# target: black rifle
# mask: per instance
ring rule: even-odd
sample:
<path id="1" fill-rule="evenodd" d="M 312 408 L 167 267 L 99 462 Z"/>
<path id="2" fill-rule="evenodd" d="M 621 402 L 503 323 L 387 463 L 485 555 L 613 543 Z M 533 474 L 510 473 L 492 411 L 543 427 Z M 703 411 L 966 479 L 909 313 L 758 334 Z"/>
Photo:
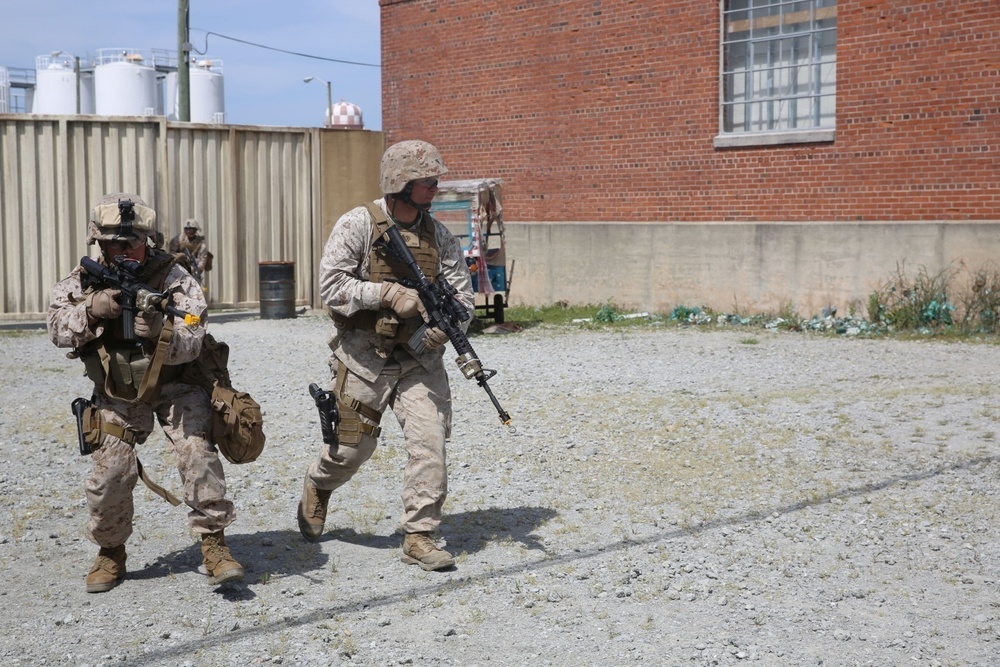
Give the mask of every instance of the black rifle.
<path id="1" fill-rule="evenodd" d="M 187 248 L 183 248 L 183 251 L 187 258 L 188 263 L 190 266 L 190 273 L 200 284 L 202 281 L 202 270 L 198 268 L 198 263 L 193 253 Z"/>
<path id="2" fill-rule="evenodd" d="M 81 278 L 81 284 L 84 289 L 94 286 L 100 288 L 116 288 L 121 291 L 122 313 L 125 337 L 129 340 L 135 340 L 134 325 L 136 313 L 141 311 L 148 314 L 159 311 L 183 318 L 185 324 L 195 326 L 200 323 L 200 317 L 183 311 L 169 304 L 169 294 L 155 290 L 139 281 L 137 277 L 141 269 L 139 262 L 120 255 L 113 258 L 111 266 L 105 266 L 90 257 L 83 257 L 80 262 L 84 272 Z"/>
<path id="3" fill-rule="evenodd" d="M 380 242 L 396 260 L 406 265 L 413 278 L 402 279 L 400 283 L 417 291 L 430 321 L 419 328 L 411 338 L 410 345 L 415 350 L 421 350 L 423 335 L 429 327 L 436 327 L 445 333 L 459 355 L 456 362 L 466 379 L 474 379 L 486 392 L 498 413 L 500 421 L 513 433 L 515 429 L 511 424 L 511 417 L 501 406 L 488 384 L 488 380 L 497 374 L 495 370 L 484 369 L 468 338 L 460 325 L 471 317 L 469 311 L 457 298 L 457 290 L 445 280 L 435 283 L 427 278 L 401 236 L 397 227 L 391 223 Z"/>
<path id="4" fill-rule="evenodd" d="M 338 441 L 336 433 L 336 427 L 340 420 L 339 412 L 334 394 L 328 391 L 321 390 L 315 382 L 309 385 L 309 393 L 313 398 L 318 409 L 322 434 L 324 443 L 332 447 L 335 451 L 338 445 Z"/>
<path id="5" fill-rule="evenodd" d="M 80 455 L 85 456 L 90 454 L 94 451 L 87 442 L 84 431 L 83 416 L 86 409 L 91 406 L 91 401 L 78 396 L 71 404 L 72 410 L 76 418 Z"/>

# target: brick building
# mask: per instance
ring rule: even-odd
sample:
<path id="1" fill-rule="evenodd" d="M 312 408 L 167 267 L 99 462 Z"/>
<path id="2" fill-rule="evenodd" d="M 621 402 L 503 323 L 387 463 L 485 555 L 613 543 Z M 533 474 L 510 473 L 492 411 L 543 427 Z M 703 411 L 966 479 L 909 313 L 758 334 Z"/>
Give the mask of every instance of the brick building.
<path id="1" fill-rule="evenodd" d="M 903 1 L 654 0 L 382 0 L 383 126 L 389 143 L 417 136 L 439 145 L 456 178 L 495 177 L 503 178 L 506 219 L 513 223 L 687 223 L 833 224 L 863 247 L 843 250 L 853 258 L 871 242 L 906 243 L 890 232 L 848 227 L 848 223 L 934 223 L 935 229 L 912 228 L 937 240 L 936 252 L 881 258 L 879 271 L 900 260 L 943 264 L 984 250 L 981 229 L 953 223 L 995 224 L 1000 216 L 1000 170 L 996 153 L 1000 122 L 1000 9 L 996 0 Z M 816 278 L 816 288 L 847 299 L 863 296 L 873 276 L 852 276 L 850 285 L 832 286 L 829 275 Z M 812 304 L 823 300 L 811 287 L 798 300 Z M 828 263 L 850 261 L 849 257 L 829 256 Z"/>

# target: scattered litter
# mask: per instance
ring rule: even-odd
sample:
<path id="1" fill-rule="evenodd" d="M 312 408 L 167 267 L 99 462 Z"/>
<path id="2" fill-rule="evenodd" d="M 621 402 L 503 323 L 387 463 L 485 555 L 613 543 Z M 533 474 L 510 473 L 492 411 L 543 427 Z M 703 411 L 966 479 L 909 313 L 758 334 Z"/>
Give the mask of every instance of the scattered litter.
<path id="1" fill-rule="evenodd" d="M 638 312 L 640 313 L 620 314 L 615 314 L 614 320 L 645 318 L 651 317 L 651 314 L 647 312 Z M 593 318 L 577 318 L 572 320 L 572 323 L 584 323 L 593 321 Z"/>

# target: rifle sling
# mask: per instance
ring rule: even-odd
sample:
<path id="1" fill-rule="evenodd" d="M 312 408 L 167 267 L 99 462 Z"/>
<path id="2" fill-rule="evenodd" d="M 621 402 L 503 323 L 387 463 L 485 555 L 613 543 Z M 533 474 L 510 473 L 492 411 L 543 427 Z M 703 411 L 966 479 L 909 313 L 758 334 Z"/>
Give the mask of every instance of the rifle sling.
<path id="1" fill-rule="evenodd" d="M 136 460 L 138 473 L 140 478 L 147 487 L 156 494 L 174 506 L 180 505 L 181 501 L 166 489 L 156 483 L 146 474 L 145 470 L 137 455 Z M 119 439 L 133 447 L 138 439 L 136 432 L 130 429 L 111 423 L 104 421 L 101 426 L 103 433 L 113 436 Z"/>
<path id="2" fill-rule="evenodd" d="M 157 343 L 148 368 L 143 378 L 136 401 L 147 402 L 152 400 L 158 395 L 160 386 L 160 377 L 163 366 L 163 360 L 167 352 L 172 338 L 174 325 L 173 318 L 164 316 L 162 329 L 158 338 Z"/>
<path id="3" fill-rule="evenodd" d="M 141 461 L 136 457 L 137 468 L 141 479 L 150 490 L 174 506 L 178 506 L 182 503 L 177 497 L 161 486 L 152 481 L 147 475 Z"/>

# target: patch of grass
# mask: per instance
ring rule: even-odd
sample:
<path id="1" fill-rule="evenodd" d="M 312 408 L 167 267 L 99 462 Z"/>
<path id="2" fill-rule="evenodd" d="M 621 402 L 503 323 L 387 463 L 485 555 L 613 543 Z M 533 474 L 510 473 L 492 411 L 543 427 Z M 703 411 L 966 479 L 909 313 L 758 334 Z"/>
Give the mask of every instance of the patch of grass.
<path id="1" fill-rule="evenodd" d="M 527 328 L 544 325 L 557 326 L 568 325 L 590 327 L 621 326 L 644 326 L 653 321 L 660 322 L 663 317 L 652 313 L 647 317 L 633 317 L 633 311 L 609 301 L 599 305 L 571 306 L 565 302 L 558 302 L 552 305 L 541 307 L 531 307 L 521 306 L 508 308 L 505 312 L 505 321 L 517 323 Z"/>
<path id="2" fill-rule="evenodd" d="M 601 305 L 571 306 L 562 301 L 551 305 L 540 307 L 518 306 L 510 307 L 505 310 L 505 320 L 518 323 L 524 326 L 536 326 L 542 324 L 557 325 L 570 324 L 576 319 L 593 319 L 602 307 Z"/>
<path id="3" fill-rule="evenodd" d="M 31 328 L 11 328 L 9 329 L 0 329 L 0 338 L 25 338 L 45 334 L 45 329 Z"/>
<path id="4" fill-rule="evenodd" d="M 777 328 L 790 331 L 802 331 L 801 322 L 803 318 L 799 314 L 793 303 L 790 299 L 786 299 L 781 304 L 777 316 L 779 320 Z"/>

